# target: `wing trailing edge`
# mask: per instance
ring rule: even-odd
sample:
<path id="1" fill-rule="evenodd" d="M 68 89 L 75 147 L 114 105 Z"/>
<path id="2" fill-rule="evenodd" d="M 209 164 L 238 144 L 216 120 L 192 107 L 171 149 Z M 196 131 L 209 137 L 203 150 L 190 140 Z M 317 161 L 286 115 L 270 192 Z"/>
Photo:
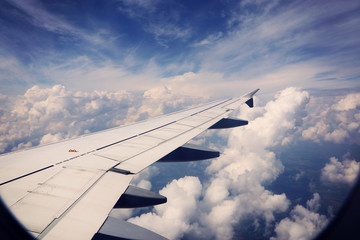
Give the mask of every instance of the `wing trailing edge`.
<path id="1" fill-rule="evenodd" d="M 195 161 L 209 159 L 219 157 L 220 153 L 219 152 L 205 147 L 187 143 L 182 146 L 176 149 L 159 160 L 157 161 L 160 162 L 176 162 Z"/>
<path id="2" fill-rule="evenodd" d="M 210 127 L 209 129 L 219 129 L 232 128 L 240 126 L 243 126 L 248 124 L 248 121 L 239 119 L 231 118 L 224 118 L 222 119 Z"/>
<path id="3" fill-rule="evenodd" d="M 149 230 L 121 219 L 109 216 L 104 223 L 100 229 L 98 233 L 93 236 L 92 240 L 125 240 L 129 239 L 136 240 L 144 239 L 151 240 L 167 240 L 166 238 Z"/>
<path id="4" fill-rule="evenodd" d="M 127 189 L 122 195 L 115 205 L 114 208 L 135 208 L 152 206 L 160 204 L 165 203 L 167 202 L 167 198 L 159 194 L 152 192 L 148 190 L 144 189 L 131 185 L 127 188 Z"/>

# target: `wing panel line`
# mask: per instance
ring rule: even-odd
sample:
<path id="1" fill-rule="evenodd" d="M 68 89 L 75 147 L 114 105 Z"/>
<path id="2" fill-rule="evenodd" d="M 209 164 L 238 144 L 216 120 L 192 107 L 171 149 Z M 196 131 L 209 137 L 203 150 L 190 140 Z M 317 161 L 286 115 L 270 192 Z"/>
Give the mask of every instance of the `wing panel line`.
<path id="1" fill-rule="evenodd" d="M 30 175 L 34 174 L 47 169 L 52 167 L 56 165 L 51 165 L 46 167 L 45 167 L 41 169 L 39 169 L 30 173 L 23 175 L 13 179 L 7 181 L 2 183 L 0 183 L 0 187 L 2 185 L 4 185 L 13 181 L 15 181 L 24 177 L 26 177 Z"/>

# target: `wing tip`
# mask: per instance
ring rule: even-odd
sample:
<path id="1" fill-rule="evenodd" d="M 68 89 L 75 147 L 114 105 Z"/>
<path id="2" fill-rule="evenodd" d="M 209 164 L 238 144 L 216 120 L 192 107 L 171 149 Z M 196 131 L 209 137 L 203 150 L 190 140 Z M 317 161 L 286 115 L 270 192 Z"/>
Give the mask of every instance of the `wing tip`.
<path id="1" fill-rule="evenodd" d="M 249 98 L 249 99 L 253 97 L 260 89 L 261 88 L 258 88 L 249 93 L 243 96 L 245 98 Z"/>

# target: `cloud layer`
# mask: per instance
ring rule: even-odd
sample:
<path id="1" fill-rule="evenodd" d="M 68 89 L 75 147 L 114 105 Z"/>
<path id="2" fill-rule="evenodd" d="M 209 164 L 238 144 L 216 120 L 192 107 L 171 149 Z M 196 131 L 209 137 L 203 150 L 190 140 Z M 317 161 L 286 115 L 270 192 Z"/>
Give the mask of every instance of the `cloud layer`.
<path id="1" fill-rule="evenodd" d="M 359 108 L 357 100 L 358 94 L 353 93 L 340 96 L 310 96 L 309 92 L 290 87 L 280 91 L 267 103 L 251 109 L 246 106 L 240 109 L 238 117 L 249 120 L 249 125 L 231 130 L 222 130 L 205 133 L 209 140 L 223 139 L 210 144 L 223 151 L 221 157 L 211 161 L 206 170 L 206 177 L 202 180 L 195 176 L 187 176 L 170 182 L 159 192 L 168 197 L 168 203 L 154 207 L 152 211 L 129 219 L 132 222 L 150 229 L 172 239 L 232 239 L 238 231 L 244 229 L 240 223 L 245 222 L 255 229 L 260 228 L 265 229 L 263 236 L 279 239 L 292 238 L 302 238 L 307 239 L 315 235 L 327 223 L 327 218 L 319 213 L 320 196 L 316 193 L 305 207 L 298 205 L 291 209 L 291 201 L 285 193 L 269 191 L 266 186 L 275 181 L 284 170 L 282 162 L 273 149 L 301 141 L 325 142 L 330 141 L 326 136 L 333 133 L 337 129 L 347 129 L 349 137 L 340 138 L 334 143 L 357 142 L 351 136 L 358 136 L 359 129 L 355 126 Z M 181 109 L 206 100 L 202 98 L 195 98 L 173 93 L 172 87 L 183 80 L 170 80 L 166 87 L 155 87 L 141 93 L 123 92 L 82 92 L 69 90 L 60 84 L 50 88 L 32 87 L 23 95 L 15 96 L 0 95 L 0 111 L 1 151 L 8 151 L 78 136 L 78 135 L 140 120 Z M 322 170 L 321 180 L 327 183 L 353 183 L 359 169 L 359 162 L 346 155 L 342 162 L 333 156 Z M 132 184 L 151 190 L 151 177 L 160 173 L 155 166 L 142 172 Z M 111 213 L 126 219 L 140 211 L 115 211 Z M 308 133 L 314 128 L 318 129 L 320 123 L 329 126 L 320 133 L 312 135 Z M 279 221 L 277 216 L 288 212 L 289 216 Z M 260 95 L 254 99 L 256 103 L 264 101 Z"/>

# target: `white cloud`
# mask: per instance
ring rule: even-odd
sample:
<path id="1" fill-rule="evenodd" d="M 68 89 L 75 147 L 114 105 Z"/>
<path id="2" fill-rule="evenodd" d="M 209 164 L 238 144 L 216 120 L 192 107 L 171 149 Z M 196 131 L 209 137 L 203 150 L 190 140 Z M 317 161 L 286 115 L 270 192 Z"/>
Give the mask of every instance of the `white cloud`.
<path id="1" fill-rule="evenodd" d="M 215 146 L 224 152 L 218 159 L 212 161 L 206 170 L 208 181 L 201 183 L 197 177 L 185 177 L 170 183 L 159 192 L 168 197 L 168 203 L 155 207 L 153 212 L 129 220 L 166 236 L 177 239 L 183 237 L 202 239 L 231 239 L 234 233 L 232 228 L 241 221 L 250 219 L 256 223 L 263 222 L 267 228 L 273 228 L 276 214 L 287 211 L 290 203 L 285 194 L 276 194 L 266 189 L 265 185 L 274 181 L 284 170 L 282 163 L 270 149 L 291 143 L 298 133 L 303 133 L 302 124 L 307 130 L 321 123 L 329 125 L 323 132 L 323 136 L 330 132 L 333 121 L 349 122 L 344 129 L 357 131 L 358 125 L 353 121 L 349 121 L 352 111 L 360 116 L 355 107 L 339 112 L 331 100 L 327 105 L 318 105 L 322 100 L 310 98 L 308 92 L 293 88 L 287 88 L 280 92 L 264 106 L 251 109 L 246 106 L 242 108 L 238 117 L 249 120 L 249 125 L 231 130 L 222 130 L 214 133 L 222 137 L 229 138 L 227 146 Z M 204 99 L 185 96 L 174 87 L 184 85 L 198 76 L 190 73 L 185 79 L 164 79 L 165 87 L 154 87 L 142 93 L 120 92 L 74 92 L 58 84 L 51 88 L 31 87 L 23 96 L 12 96 L 0 95 L 0 126 L 1 150 L 5 151 L 46 143 L 121 124 L 127 123 L 184 108 L 204 100 Z M 308 201 L 307 209 L 301 206 L 295 207 L 290 216 L 277 225 L 278 237 L 282 234 L 285 225 L 299 230 L 301 234 L 308 228 L 315 233 L 323 217 L 316 213 L 319 207 L 319 197 L 315 194 L 313 199 Z M 331 162 L 334 166 L 324 168 L 323 173 L 337 175 L 332 179 L 347 179 L 353 175 L 355 167 L 359 167 L 357 163 L 351 160 L 340 162 L 336 160 Z M 150 168 L 140 174 L 133 184 L 151 190 L 151 176 L 157 174 L 156 169 Z M 125 219 L 138 212 L 131 210 L 112 212 Z M 344 97 L 333 100 L 338 102 Z M 214 134 L 209 131 L 206 136 Z M 311 109 L 307 115 L 306 109 Z M 196 94 L 194 88 L 191 93 Z M 258 98 L 254 98 L 257 105 Z"/>
<path id="2" fill-rule="evenodd" d="M 313 99 L 312 106 L 316 106 L 317 105 L 322 106 L 321 109 L 310 109 L 308 117 L 304 124 L 302 132 L 302 138 L 306 140 L 311 140 L 316 142 L 327 141 L 337 143 L 354 143 L 359 144 L 360 140 L 359 136 L 360 127 L 359 123 L 360 119 L 360 112 L 358 100 L 360 97 L 360 93 L 351 93 L 344 96 L 328 97 L 317 97 L 317 99 Z"/>
<path id="3" fill-rule="evenodd" d="M 347 158 L 340 162 L 336 157 L 331 157 L 330 162 L 325 165 L 321 172 L 321 180 L 326 183 L 335 184 L 341 183 L 352 184 L 356 179 L 358 175 L 359 171 L 360 163 L 354 160 L 351 160 Z"/>
<path id="4" fill-rule="evenodd" d="M 274 240 L 302 240 L 313 239 L 327 224 L 328 220 L 326 216 L 316 213 L 320 206 L 320 196 L 317 192 L 313 194 L 313 199 L 307 201 L 307 206 L 306 208 L 300 205 L 296 205 L 292 211 L 291 210 L 290 216 L 283 219 L 277 224 L 275 230 L 277 236 L 270 239 Z"/>
<path id="5" fill-rule="evenodd" d="M 289 88 L 280 92 L 275 100 L 271 101 L 264 107 L 259 107 L 249 110 L 244 110 L 243 115 L 254 118 L 249 125 L 231 131 L 228 144 L 220 158 L 213 160 L 206 171 L 211 177 L 208 182 L 200 183 L 197 178 L 187 177 L 175 180 L 159 192 L 177 203 L 175 208 L 173 203 L 156 206 L 152 212 L 130 219 L 130 221 L 153 230 L 165 236 L 177 239 L 183 236 L 198 239 L 207 239 L 211 238 L 222 239 L 231 239 L 233 235 L 233 226 L 240 221 L 248 218 L 264 220 L 267 227 L 271 226 L 275 220 L 275 214 L 286 211 L 290 203 L 285 194 L 275 194 L 265 189 L 264 184 L 274 181 L 283 170 L 283 165 L 268 148 L 288 143 L 291 139 L 291 135 L 301 123 L 304 109 L 308 100 L 308 93 L 293 88 Z M 183 192 L 184 185 L 178 186 L 180 181 L 188 186 L 192 191 Z M 185 200 L 191 203 L 183 203 L 183 196 L 187 196 Z M 177 220 L 173 220 L 170 216 L 177 216 Z M 255 114 L 250 112 L 255 110 Z"/>
<path id="6" fill-rule="evenodd" d="M 135 185 L 141 188 L 142 188 L 150 190 L 152 186 L 151 181 L 150 183 L 150 178 L 155 176 L 159 174 L 159 172 L 158 168 L 154 166 L 151 166 L 145 169 L 135 176 L 131 183 L 133 185 Z"/>
<path id="7" fill-rule="evenodd" d="M 60 140 L 64 139 L 63 135 L 60 133 L 53 134 L 49 133 L 45 135 L 41 138 L 40 143 L 41 144 L 46 144 L 55 142 L 59 142 Z"/>
<path id="8" fill-rule="evenodd" d="M 139 217 L 132 218 L 129 221 L 136 224 L 150 229 L 171 239 L 178 239 L 182 237 L 184 233 L 189 231 L 194 227 L 190 222 L 197 214 L 197 203 L 202 189 L 202 185 L 197 177 L 185 177 L 178 180 L 174 180 L 161 190 L 160 194 L 168 197 L 168 202 L 163 205 L 154 206 L 154 212 L 144 214 Z"/>
<path id="9" fill-rule="evenodd" d="M 43 88 L 35 86 L 27 90 L 24 95 L 12 96 L 0 95 L 0 104 L 0 152 L 9 151 L 31 146 L 34 146 L 77 136 L 82 134 L 116 126 L 173 111 L 192 105 L 201 101 L 200 98 L 181 98 L 171 92 L 156 88 L 149 90 L 143 94 L 124 91 L 112 92 L 99 91 L 87 92 L 75 92 L 67 89 L 61 85 L 56 85 L 50 88 Z"/>
<path id="10" fill-rule="evenodd" d="M 305 172 L 301 170 L 301 171 L 294 176 L 294 178 L 297 182 L 305 173 Z"/>
<path id="11" fill-rule="evenodd" d="M 352 93 L 354 94 L 349 94 L 344 98 L 339 101 L 339 102 L 332 106 L 335 110 L 340 111 L 346 111 L 358 108 L 359 106 L 360 108 L 360 94 L 358 93 Z"/>
<path id="12" fill-rule="evenodd" d="M 218 32 L 218 33 L 211 34 L 204 39 L 197 43 L 193 44 L 193 46 L 198 47 L 196 46 L 201 46 L 212 45 L 213 44 L 223 36 L 223 33 L 222 32 Z"/>
<path id="13" fill-rule="evenodd" d="M 319 210 L 320 206 L 320 195 L 318 193 L 314 193 L 313 196 L 313 198 L 307 201 L 307 209 L 311 211 L 316 212 Z"/>

